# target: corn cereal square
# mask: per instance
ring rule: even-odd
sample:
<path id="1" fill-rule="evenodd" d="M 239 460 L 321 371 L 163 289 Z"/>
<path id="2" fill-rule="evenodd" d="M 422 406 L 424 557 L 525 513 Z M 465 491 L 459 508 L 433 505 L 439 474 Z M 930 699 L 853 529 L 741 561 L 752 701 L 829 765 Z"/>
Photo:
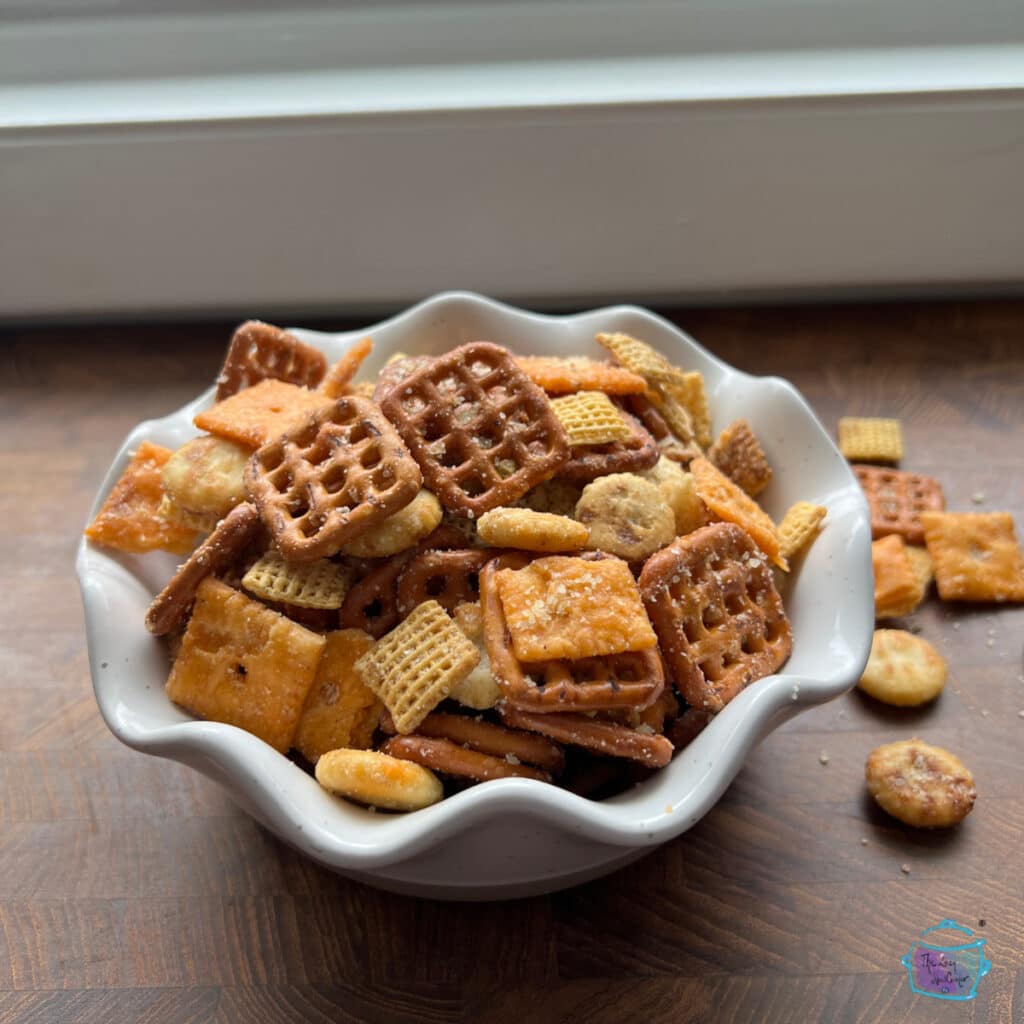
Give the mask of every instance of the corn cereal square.
<path id="1" fill-rule="evenodd" d="M 924 598 L 925 589 L 906 551 L 905 542 L 899 534 L 892 534 L 872 543 L 872 559 L 874 576 L 875 606 L 876 617 L 880 619 L 904 616 L 914 611 Z"/>
<path id="2" fill-rule="evenodd" d="M 1011 515 L 1004 513 L 969 513 L 923 512 L 920 516 L 940 598 L 946 600 L 1009 602 L 1024 602 L 1024 558 L 1017 540 Z"/>
<path id="3" fill-rule="evenodd" d="M 358 628 L 328 632 L 322 657 L 295 733 L 294 746 L 311 762 L 315 763 L 320 756 L 329 751 L 340 748 L 366 749 L 370 746 L 383 706 L 377 697 L 364 683 L 355 668 L 355 662 L 374 646 L 374 639 Z"/>
<path id="4" fill-rule="evenodd" d="M 171 700 L 200 718 L 235 725 L 257 736 L 282 753 L 290 747 L 325 644 L 325 639 L 210 576 L 198 588 L 194 610 L 167 682 L 167 693 Z"/>
<path id="5" fill-rule="evenodd" d="M 505 569 L 495 573 L 495 583 L 512 641 L 514 655 L 521 663 L 557 659 L 580 659 L 624 652 L 646 650 L 656 646 L 657 639 L 646 615 L 638 589 L 626 563 L 616 558 L 589 559 L 555 556 L 538 559 L 520 570 Z"/>
<path id="6" fill-rule="evenodd" d="M 259 447 L 283 434 L 330 401 L 325 394 L 274 379 L 268 379 L 229 397 L 198 414 L 194 419 L 195 426 L 212 434 L 255 448 Z"/>
<path id="7" fill-rule="evenodd" d="M 839 449 L 848 461 L 899 463 L 904 453 L 901 424 L 898 419 L 841 417 L 838 424 Z"/>
<path id="8" fill-rule="evenodd" d="M 162 481 L 163 467 L 172 454 L 171 450 L 143 441 L 85 532 L 86 537 L 95 542 L 124 552 L 139 553 L 160 549 L 183 555 L 191 550 L 197 538 L 196 530 L 164 518 L 159 512 L 164 496 Z"/>

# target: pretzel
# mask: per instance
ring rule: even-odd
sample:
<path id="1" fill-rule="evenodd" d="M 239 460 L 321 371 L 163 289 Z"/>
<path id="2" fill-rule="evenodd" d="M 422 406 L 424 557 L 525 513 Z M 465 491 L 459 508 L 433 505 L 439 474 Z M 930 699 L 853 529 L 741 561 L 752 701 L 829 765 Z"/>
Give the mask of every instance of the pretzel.
<path id="1" fill-rule="evenodd" d="M 671 742 L 664 736 L 634 729 L 617 723 L 604 721 L 573 713 L 543 714 L 521 710 L 510 704 L 501 709 L 502 719 L 507 725 L 548 736 L 560 742 L 581 747 L 607 756 L 630 759 L 650 767 L 663 767 L 671 761 L 673 750 Z"/>
<path id="2" fill-rule="evenodd" d="M 640 577 L 639 585 L 671 679 L 687 703 L 699 709 L 718 712 L 749 683 L 776 671 L 788 659 L 792 644 L 791 630 L 764 555 L 745 531 L 730 523 L 715 523 L 679 539 L 647 560 Z"/>
<path id="3" fill-rule="evenodd" d="M 428 550 L 414 556 L 401 571 L 397 586 L 397 607 L 399 616 L 404 616 L 427 599 L 437 601 L 450 615 L 460 603 L 477 601 L 479 593 L 479 573 L 486 563 L 495 556 L 495 551 L 490 549 L 467 549 L 463 550 Z"/>
<path id="4" fill-rule="evenodd" d="M 756 497 L 771 481 L 772 471 L 762 447 L 747 420 L 739 418 L 723 430 L 713 445 L 709 448 L 707 457 L 717 468 L 752 497 Z"/>
<path id="5" fill-rule="evenodd" d="M 373 394 L 373 400 L 380 404 L 393 387 L 415 372 L 430 366 L 434 361 L 434 357 L 426 355 L 408 356 L 399 353 L 391 357 L 379 372 Z"/>
<path id="6" fill-rule="evenodd" d="M 637 418 L 643 427 L 658 443 L 668 438 L 671 432 L 666 422 L 652 401 L 653 393 L 621 396 L 619 400 L 623 408 Z"/>
<path id="7" fill-rule="evenodd" d="M 838 424 L 838 436 L 840 452 L 851 462 L 872 462 L 897 463 L 902 459 L 904 450 L 901 425 L 898 419 L 841 417 Z"/>
<path id="8" fill-rule="evenodd" d="M 594 657 L 520 662 L 516 657 L 495 576 L 504 569 L 519 569 L 528 563 L 524 555 L 506 555 L 493 559 L 480 573 L 481 607 L 484 623 L 484 636 L 493 675 L 509 705 L 542 712 L 648 706 L 658 699 L 664 688 L 664 674 L 656 649 L 623 652 Z"/>
<path id="9" fill-rule="evenodd" d="M 920 516 L 922 512 L 945 510 L 945 500 L 941 485 L 935 478 L 898 470 L 867 465 L 853 465 L 853 470 L 868 501 L 873 539 L 877 539 L 889 534 L 898 533 L 909 543 L 921 544 L 925 541 Z"/>
<path id="10" fill-rule="evenodd" d="M 482 782 L 500 778 L 527 778 L 542 782 L 551 782 L 551 777 L 548 772 L 499 757 L 472 750 L 446 739 L 425 737 L 418 735 L 404 735 L 390 738 L 379 749 L 389 756 L 413 762 L 446 775 L 471 779 Z"/>
<path id="11" fill-rule="evenodd" d="M 572 448 L 569 460 L 559 472 L 559 480 L 583 486 L 600 476 L 616 473 L 637 472 L 650 468 L 655 465 L 659 457 L 658 445 L 636 419 L 627 413 L 624 418 L 633 430 L 630 439 L 599 445 L 585 445 Z"/>
<path id="12" fill-rule="evenodd" d="M 122 551 L 138 553 L 161 549 L 184 555 L 192 548 L 197 538 L 195 529 L 164 519 L 159 512 L 164 493 L 161 478 L 162 470 L 173 454 L 169 449 L 143 441 L 104 501 L 96 515 L 85 531 L 85 536 L 94 542 Z"/>
<path id="13" fill-rule="evenodd" d="M 411 502 L 420 490 L 422 476 L 396 433 L 374 404 L 356 396 L 343 396 L 312 416 L 302 425 L 256 451 L 246 470 L 246 486 L 281 553 L 291 561 L 310 561 L 330 554 Z"/>
<path id="14" fill-rule="evenodd" d="M 668 737 L 677 751 L 686 747 L 704 730 L 714 717 L 709 711 L 690 707 L 671 724 L 667 731 Z"/>
<path id="15" fill-rule="evenodd" d="M 240 554 L 258 537 L 261 531 L 260 518 L 254 506 L 247 502 L 233 508 L 187 560 L 152 602 L 146 614 L 145 623 L 148 630 L 155 635 L 162 636 L 171 633 L 183 620 L 194 600 L 200 583 L 208 576 L 221 573 L 236 563 Z"/>
<path id="16" fill-rule="evenodd" d="M 337 398 L 350 391 L 349 385 L 362 363 L 372 351 L 373 344 L 371 337 L 364 337 L 353 343 L 348 349 L 328 371 L 317 389 L 329 398 Z"/>
<path id="17" fill-rule="evenodd" d="M 565 435 L 544 393 L 516 366 L 507 350 L 487 342 L 476 342 L 456 349 L 410 375 L 382 398 L 381 408 L 402 436 L 422 470 L 428 486 L 448 510 L 475 516 L 515 501 L 540 482 L 553 476 L 567 462 L 569 451 Z"/>
<path id="18" fill-rule="evenodd" d="M 236 329 L 228 348 L 223 366 L 216 380 L 217 389 L 214 401 L 218 402 L 266 379 L 274 379 L 309 388 L 316 388 L 326 372 L 327 364 L 323 354 L 282 329 L 253 319 L 242 324 Z"/>
<path id="19" fill-rule="evenodd" d="M 619 395 L 643 393 L 647 388 L 643 378 L 622 367 L 595 361 L 585 357 L 572 357 L 524 356 L 515 358 L 516 363 L 530 379 L 549 394 L 566 394 L 583 391 L 595 391 Z"/>
<path id="20" fill-rule="evenodd" d="M 359 628 L 378 639 L 399 623 L 398 598 L 398 579 L 409 560 L 415 555 L 427 550 L 461 548 L 464 544 L 464 538 L 455 527 L 441 525 L 416 547 L 393 557 L 367 572 L 349 590 L 339 612 L 339 625 L 343 628 Z"/>

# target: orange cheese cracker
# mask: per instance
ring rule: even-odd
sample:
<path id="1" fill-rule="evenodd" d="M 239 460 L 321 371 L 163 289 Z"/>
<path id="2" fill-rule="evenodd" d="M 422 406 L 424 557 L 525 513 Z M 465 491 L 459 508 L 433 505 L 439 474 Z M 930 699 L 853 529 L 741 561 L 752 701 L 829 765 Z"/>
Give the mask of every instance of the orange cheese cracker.
<path id="1" fill-rule="evenodd" d="M 524 663 L 556 659 L 577 659 L 650 649 L 656 645 L 657 639 L 644 610 L 638 589 L 626 563 L 616 558 L 589 559 L 555 556 L 538 559 L 520 570 L 504 569 L 495 574 L 495 582 L 516 658 Z"/>
<path id="2" fill-rule="evenodd" d="M 210 576 L 198 588 L 195 606 L 165 688 L 170 699 L 198 717 L 234 725 L 258 736 L 280 752 L 289 750 L 325 645 L 325 639 Z"/>
<path id="3" fill-rule="evenodd" d="M 518 356 L 515 361 L 531 380 L 549 394 L 565 394 L 581 391 L 601 391 L 607 394 L 643 394 L 646 389 L 644 378 L 623 367 L 595 361 L 585 357 Z"/>
<path id="4" fill-rule="evenodd" d="M 745 492 L 704 457 L 697 457 L 692 460 L 689 467 L 699 496 L 711 513 L 718 519 L 732 523 L 746 530 L 771 561 L 784 571 L 788 571 L 788 563 L 781 551 L 781 543 L 777 528 L 769 515 Z"/>
<path id="5" fill-rule="evenodd" d="M 294 746 L 311 762 L 315 763 L 320 756 L 329 751 L 340 748 L 366 749 L 370 746 L 384 706 L 364 682 L 354 668 L 354 662 L 374 646 L 374 640 L 370 635 L 358 629 L 334 630 L 327 634 L 325 647 L 295 733 Z"/>
<path id="6" fill-rule="evenodd" d="M 906 615 L 914 611 L 924 598 L 925 588 L 906 550 L 905 542 L 899 534 L 893 534 L 872 542 L 872 559 L 874 576 L 875 610 L 876 617 L 882 619 Z"/>
<path id="7" fill-rule="evenodd" d="M 922 512 L 920 516 L 940 598 L 946 600 L 1009 602 L 1024 602 L 1024 557 L 1016 537 L 1012 516 L 1007 513 L 968 513 Z"/>
<path id="8" fill-rule="evenodd" d="M 331 402 L 325 394 L 274 379 L 268 379 L 229 397 L 198 414 L 194 419 L 195 426 L 212 434 L 256 448 L 283 434 L 313 412 Z"/>
<path id="9" fill-rule="evenodd" d="M 160 549 L 181 555 L 190 552 L 198 536 L 194 529 L 163 518 L 158 511 L 164 496 L 161 471 L 173 452 L 164 447 L 143 441 L 85 532 L 86 537 L 95 542 L 124 552 L 139 553 Z"/>

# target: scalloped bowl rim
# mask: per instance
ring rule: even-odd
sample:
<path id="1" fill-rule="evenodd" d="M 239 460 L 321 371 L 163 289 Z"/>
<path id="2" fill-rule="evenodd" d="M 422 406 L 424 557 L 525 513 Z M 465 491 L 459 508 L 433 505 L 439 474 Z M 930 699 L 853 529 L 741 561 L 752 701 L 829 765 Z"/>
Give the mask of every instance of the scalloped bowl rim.
<path id="1" fill-rule="evenodd" d="M 466 789 L 429 808 L 407 815 L 375 815 L 324 793 L 310 776 L 256 737 L 232 726 L 192 719 L 167 701 L 169 721 L 155 724 L 136 707 L 141 688 L 108 671 L 112 653 L 130 641 L 134 652 L 161 642 L 145 633 L 142 623 L 117 626 L 114 605 L 149 600 L 153 592 L 120 557 L 82 539 L 75 560 L 85 611 L 91 673 L 100 711 L 115 736 L 132 748 L 192 765 L 225 785 L 254 816 L 295 846 L 320 861 L 341 870 L 370 871 L 408 858 L 499 815 L 523 813 L 557 829 L 616 847 L 639 848 L 661 844 L 691 827 L 721 796 L 755 745 L 777 726 L 800 711 L 829 701 L 847 691 L 859 678 L 868 655 L 874 625 L 867 507 L 851 471 L 804 399 L 789 382 L 773 377 L 755 378 L 724 363 L 667 320 L 635 305 L 616 305 L 565 316 L 531 313 L 469 292 L 447 292 L 434 296 L 370 328 L 329 335 L 294 328 L 296 334 L 337 354 L 358 337 L 396 334 L 425 319 L 463 311 L 543 331 L 569 326 L 592 331 L 610 323 L 638 322 L 665 337 L 672 336 L 705 373 L 713 367 L 727 392 L 742 383 L 757 389 L 771 388 L 773 399 L 789 402 L 802 418 L 807 434 L 845 476 L 829 504 L 830 521 L 839 518 L 846 540 L 848 591 L 837 606 L 828 671 L 775 674 L 747 687 L 667 768 L 625 795 L 597 803 L 555 786 L 522 779 L 497 780 Z M 124 440 L 96 496 L 90 519 L 137 445 L 171 423 L 179 425 L 212 400 L 213 387 L 169 416 L 140 423 Z M 373 352 L 378 362 L 387 354 L 386 348 Z"/>

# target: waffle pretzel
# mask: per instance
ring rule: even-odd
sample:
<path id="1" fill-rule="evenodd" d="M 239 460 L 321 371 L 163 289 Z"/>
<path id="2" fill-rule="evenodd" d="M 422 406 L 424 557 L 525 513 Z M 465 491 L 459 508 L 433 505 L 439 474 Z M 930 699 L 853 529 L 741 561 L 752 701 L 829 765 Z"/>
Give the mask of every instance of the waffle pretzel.
<path id="1" fill-rule="evenodd" d="M 500 555 L 485 565 L 480 574 L 480 595 L 485 641 L 493 675 L 509 705 L 537 712 L 590 711 L 605 708 L 646 707 L 657 701 L 664 688 L 664 673 L 656 648 L 587 658 L 521 662 L 516 658 L 495 576 L 504 569 L 519 569 L 528 564 L 528 558 L 522 554 Z"/>
<path id="2" fill-rule="evenodd" d="M 602 755 L 633 760 L 649 767 L 663 767 L 671 761 L 673 750 L 671 742 L 664 736 L 576 713 L 539 714 L 507 705 L 501 711 L 502 720 L 509 726 L 546 735 L 559 742 L 584 748 Z"/>
<path id="3" fill-rule="evenodd" d="M 205 578 L 225 571 L 235 564 L 241 554 L 261 533 L 260 518 L 254 506 L 244 502 L 232 509 L 179 569 L 153 601 L 146 614 L 145 623 L 148 630 L 156 636 L 168 635 L 181 624 L 194 601 L 199 586 Z"/>
<path id="4" fill-rule="evenodd" d="M 647 560 L 638 582 L 671 679 L 687 703 L 696 708 L 718 712 L 748 684 L 777 670 L 788 658 L 792 644 L 791 630 L 765 558 L 747 532 L 730 523 L 715 523 L 680 538 Z"/>
<path id="5" fill-rule="evenodd" d="M 426 737 L 416 734 L 391 737 L 381 747 L 381 752 L 393 757 L 410 761 L 446 775 L 470 779 L 480 782 L 501 778 L 527 778 L 542 782 L 551 782 L 551 776 L 548 772 L 464 747 L 447 739 Z"/>
<path id="6" fill-rule="evenodd" d="M 573 447 L 568 461 L 559 473 L 559 479 L 582 487 L 598 477 L 615 473 L 639 472 L 651 468 L 657 463 L 659 456 L 657 443 L 635 418 L 625 413 L 624 418 L 632 430 L 632 436 L 626 440 L 597 445 L 585 445 Z"/>
<path id="7" fill-rule="evenodd" d="M 669 438 L 671 433 L 667 423 L 653 402 L 651 393 L 622 396 L 619 400 L 624 409 L 638 419 L 646 431 L 659 443 Z"/>
<path id="8" fill-rule="evenodd" d="M 491 549 L 428 550 L 414 556 L 401 571 L 397 585 L 397 608 L 400 616 L 404 616 L 427 599 L 436 601 L 450 614 L 462 602 L 476 602 L 479 594 L 479 574 L 484 566 L 496 553 L 492 548 Z"/>
<path id="9" fill-rule="evenodd" d="M 309 561 L 335 553 L 348 542 L 411 502 L 420 490 L 422 476 L 398 435 L 372 402 L 353 396 L 343 396 L 314 414 L 306 422 L 256 451 L 246 470 L 246 487 L 282 554 L 291 561 Z"/>
<path id="10" fill-rule="evenodd" d="M 946 505 L 940 481 L 927 476 L 893 469 L 867 465 L 853 465 L 853 470 L 869 504 L 872 536 L 875 540 L 893 533 L 901 534 L 908 543 L 924 544 L 924 531 L 920 517 L 922 512 L 943 511 Z"/>
<path id="11" fill-rule="evenodd" d="M 395 426 L 420 466 L 429 487 L 448 510 L 475 516 L 502 505 L 510 505 L 537 484 L 553 476 L 568 460 L 569 450 L 564 431 L 553 412 L 546 396 L 515 364 L 507 349 L 482 341 L 459 347 L 411 374 L 382 398 L 381 409 Z"/>
<path id="12" fill-rule="evenodd" d="M 273 325 L 253 320 L 241 324 L 236 330 L 229 345 L 223 366 L 216 380 L 217 388 L 215 399 L 218 402 L 266 379 L 274 379 L 309 388 L 317 388 L 327 369 L 326 360 L 322 353 L 298 340 L 295 336 Z"/>
<path id="13" fill-rule="evenodd" d="M 418 370 L 428 367 L 433 363 L 434 357 L 426 355 L 412 356 L 397 354 L 389 359 L 379 372 L 374 387 L 373 400 L 380 404 L 393 387 Z"/>

